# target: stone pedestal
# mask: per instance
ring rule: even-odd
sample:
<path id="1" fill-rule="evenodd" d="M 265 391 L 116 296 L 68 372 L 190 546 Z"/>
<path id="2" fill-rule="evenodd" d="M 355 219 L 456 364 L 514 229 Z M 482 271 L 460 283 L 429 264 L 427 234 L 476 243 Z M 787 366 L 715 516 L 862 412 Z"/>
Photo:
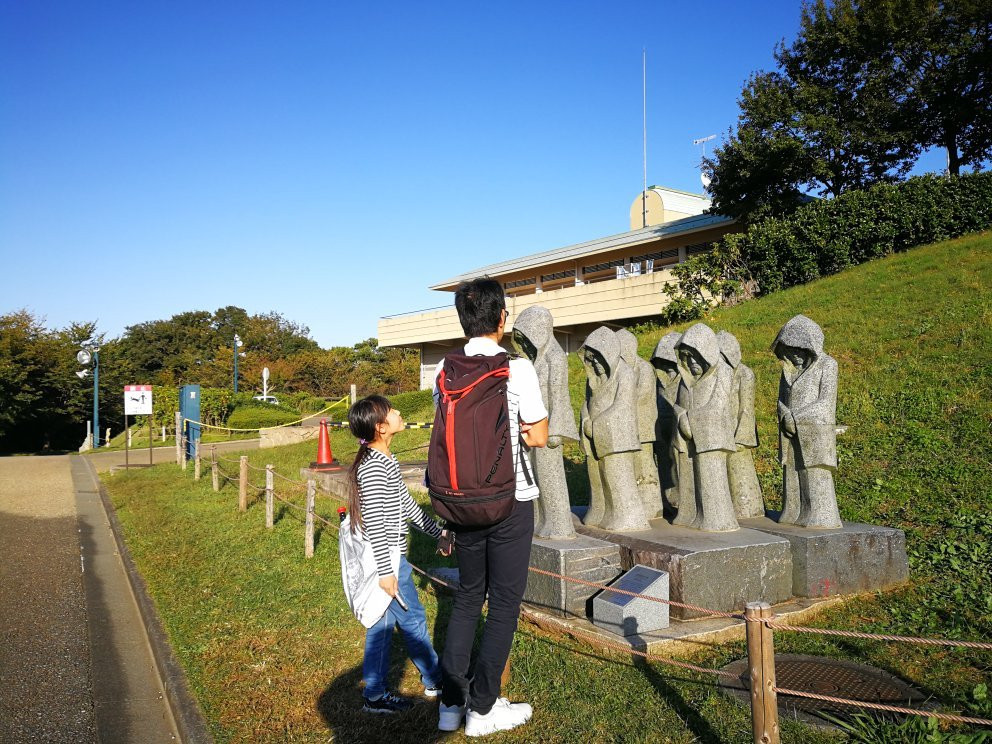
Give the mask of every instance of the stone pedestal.
<path id="1" fill-rule="evenodd" d="M 652 530 L 627 534 L 609 532 L 580 525 L 576 528 L 581 534 L 614 543 L 620 548 L 621 566 L 625 569 L 641 564 L 669 572 L 670 599 L 719 611 L 732 612 L 742 611 L 748 602 L 763 601 L 773 604 L 787 600 L 792 594 L 793 573 L 790 543 L 786 538 L 751 529 L 715 533 L 674 526 L 663 519 L 655 519 L 650 522 Z M 671 617 L 681 620 L 702 617 L 708 613 L 671 606 Z"/>
<path id="2" fill-rule="evenodd" d="M 824 597 L 876 590 L 906 582 L 909 576 L 904 532 L 898 529 L 846 522 L 838 529 L 808 529 L 776 522 L 777 512 L 769 512 L 767 516 L 740 520 L 741 526 L 787 539 L 791 544 L 793 570 L 792 591 L 795 596 L 808 597 Z"/>
<path id="3" fill-rule="evenodd" d="M 529 566 L 597 583 L 607 583 L 617 577 L 621 572 L 619 547 L 615 544 L 583 535 L 577 535 L 574 539 L 560 540 L 533 538 Z M 535 573 L 530 571 L 523 601 L 550 614 L 586 617 L 591 613 L 590 599 L 599 589 Z"/>
<path id="4" fill-rule="evenodd" d="M 625 637 L 652 632 L 669 626 L 669 605 L 652 600 L 603 590 L 593 598 L 593 621 L 596 626 Z M 650 597 L 669 600 L 669 578 L 667 573 L 638 564 L 614 582 L 610 586 Z"/>

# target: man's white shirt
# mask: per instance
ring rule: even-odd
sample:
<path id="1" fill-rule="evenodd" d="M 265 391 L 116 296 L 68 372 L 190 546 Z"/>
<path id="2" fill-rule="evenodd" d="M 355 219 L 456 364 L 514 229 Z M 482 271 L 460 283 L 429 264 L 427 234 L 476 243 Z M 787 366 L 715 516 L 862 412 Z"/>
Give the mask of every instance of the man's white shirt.
<path id="1" fill-rule="evenodd" d="M 520 422 L 536 423 L 548 417 L 548 412 L 543 401 L 535 369 L 529 360 L 521 358 L 511 358 L 509 362 L 510 373 L 507 388 L 508 413 L 510 421 L 510 432 L 516 475 L 516 501 L 530 501 L 539 497 L 539 490 L 536 480 L 530 449 L 523 444 L 520 435 Z M 507 351 L 491 339 L 482 337 L 469 339 L 463 350 L 466 356 L 480 355 L 493 356 Z M 434 399 L 437 406 L 440 394 L 435 381 Z"/>

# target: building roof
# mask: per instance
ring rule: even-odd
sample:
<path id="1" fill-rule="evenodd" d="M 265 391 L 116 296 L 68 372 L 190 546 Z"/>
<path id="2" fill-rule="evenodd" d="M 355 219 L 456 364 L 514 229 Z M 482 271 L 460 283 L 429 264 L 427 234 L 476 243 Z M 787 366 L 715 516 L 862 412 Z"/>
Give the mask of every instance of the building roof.
<path id="1" fill-rule="evenodd" d="M 556 262 L 586 257 L 607 251 L 649 242 L 668 237 L 687 234 L 716 227 L 736 223 L 735 219 L 721 215 L 703 214 L 688 217 L 619 234 L 488 265 L 462 274 L 430 286 L 434 290 L 450 289 L 462 282 L 482 276 L 495 277 Z"/>

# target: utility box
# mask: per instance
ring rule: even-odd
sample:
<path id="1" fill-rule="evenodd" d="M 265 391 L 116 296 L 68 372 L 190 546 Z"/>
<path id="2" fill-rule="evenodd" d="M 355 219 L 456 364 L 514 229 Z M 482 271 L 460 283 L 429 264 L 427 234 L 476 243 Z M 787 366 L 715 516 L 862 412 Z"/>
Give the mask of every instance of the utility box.
<path id="1" fill-rule="evenodd" d="M 179 404 L 180 412 L 183 422 L 183 433 L 186 438 L 186 458 L 191 460 L 195 457 L 197 445 L 201 436 L 200 416 L 201 406 L 201 392 L 200 385 L 185 385 L 180 388 Z"/>

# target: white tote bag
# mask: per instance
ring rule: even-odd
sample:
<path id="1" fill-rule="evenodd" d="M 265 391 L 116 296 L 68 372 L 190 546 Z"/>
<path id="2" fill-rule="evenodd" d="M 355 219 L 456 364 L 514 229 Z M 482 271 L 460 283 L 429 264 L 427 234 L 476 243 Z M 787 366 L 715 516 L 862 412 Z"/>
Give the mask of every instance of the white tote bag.
<path id="1" fill-rule="evenodd" d="M 378 585 L 379 578 L 372 546 L 359 529 L 352 534 L 350 514 L 340 523 L 339 538 L 339 551 L 344 592 L 348 603 L 357 619 L 367 628 L 371 627 L 383 617 L 393 598 Z M 400 547 L 395 546 L 390 549 L 390 559 L 394 575 L 399 578 Z"/>

